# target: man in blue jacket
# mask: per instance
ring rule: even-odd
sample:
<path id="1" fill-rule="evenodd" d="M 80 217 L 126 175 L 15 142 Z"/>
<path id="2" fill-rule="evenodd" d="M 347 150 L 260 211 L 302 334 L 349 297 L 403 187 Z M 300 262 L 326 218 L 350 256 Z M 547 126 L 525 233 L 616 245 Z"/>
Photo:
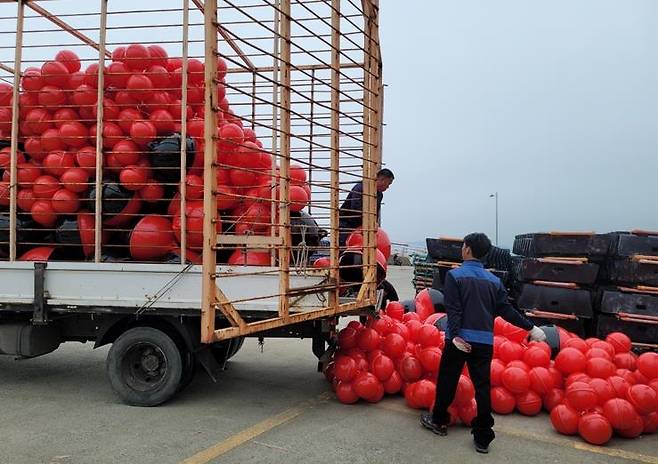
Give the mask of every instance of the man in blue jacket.
<path id="1" fill-rule="evenodd" d="M 474 385 L 478 413 L 472 424 L 475 448 L 479 453 L 487 453 L 490 442 L 496 437 L 493 431 L 494 420 L 491 411 L 490 388 L 490 371 L 493 352 L 493 337 L 494 317 L 499 316 L 516 326 L 530 331 L 529 340 L 545 341 L 546 337 L 543 331 L 515 309 L 508 301 L 506 290 L 499 279 L 484 268 L 480 261 L 490 250 L 492 244 L 485 234 L 473 233 L 465 236 L 462 248 L 463 265 L 447 274 L 444 286 L 444 301 L 447 311 L 448 323 L 445 346 L 442 356 L 438 375 L 435 406 L 433 412 L 421 414 L 421 424 L 441 436 L 447 435 L 447 426 L 450 420 L 448 409 L 454 399 L 458 383 L 464 364 L 468 365 L 469 373 Z"/>

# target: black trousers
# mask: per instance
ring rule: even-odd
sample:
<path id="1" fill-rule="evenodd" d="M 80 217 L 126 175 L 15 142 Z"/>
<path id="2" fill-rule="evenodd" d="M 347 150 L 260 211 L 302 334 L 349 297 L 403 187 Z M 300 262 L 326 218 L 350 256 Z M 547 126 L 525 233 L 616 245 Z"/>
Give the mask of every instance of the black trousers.
<path id="1" fill-rule="evenodd" d="M 477 416 L 472 423 L 472 432 L 476 441 L 480 444 L 487 445 L 496 437 L 493 431 L 494 420 L 491 412 L 490 383 L 490 371 L 493 352 L 493 345 L 471 343 L 472 349 L 471 353 L 466 353 L 456 348 L 451 341 L 446 340 L 446 345 L 443 351 L 438 375 L 435 406 L 432 412 L 434 422 L 440 425 L 447 425 L 450 420 L 448 409 L 454 399 L 460 375 L 465 364 L 468 364 L 469 373 L 475 389 L 475 397 L 477 405 Z"/>

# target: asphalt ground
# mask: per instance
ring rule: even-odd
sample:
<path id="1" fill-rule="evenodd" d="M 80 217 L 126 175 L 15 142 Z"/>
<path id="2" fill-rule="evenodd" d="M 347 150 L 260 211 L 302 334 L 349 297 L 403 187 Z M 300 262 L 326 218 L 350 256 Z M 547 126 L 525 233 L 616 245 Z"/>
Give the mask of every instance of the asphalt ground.
<path id="1" fill-rule="evenodd" d="M 407 408 L 400 397 L 388 398 L 377 404 L 342 405 L 335 400 L 323 376 L 315 372 L 316 362 L 308 340 L 266 340 L 262 351 L 255 339 L 249 339 L 230 363 L 220 382 L 215 385 L 201 372 L 188 388 L 167 404 L 154 408 L 136 408 L 123 405 L 114 395 L 106 379 L 104 365 L 107 348 L 92 350 L 91 345 L 67 344 L 55 352 L 39 358 L 21 361 L 0 356 L 0 464 L 154 463 L 387 463 L 455 463 L 476 462 L 505 463 L 618 463 L 625 462 L 658 463 L 658 435 L 629 440 L 615 438 L 605 447 L 589 446 L 577 438 L 560 436 L 553 431 L 546 414 L 530 418 L 518 415 L 496 416 L 496 437 L 487 456 L 475 454 L 469 432 L 465 427 L 451 427 L 448 438 L 439 437 L 423 429 L 418 422 L 419 412 Z M 412 295 L 409 269 L 392 268 L 389 275 L 403 297 Z"/>

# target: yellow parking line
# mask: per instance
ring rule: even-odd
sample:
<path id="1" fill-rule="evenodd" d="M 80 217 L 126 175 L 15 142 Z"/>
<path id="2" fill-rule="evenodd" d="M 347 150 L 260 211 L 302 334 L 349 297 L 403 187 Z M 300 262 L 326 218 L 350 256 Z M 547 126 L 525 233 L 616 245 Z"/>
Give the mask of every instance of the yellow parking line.
<path id="1" fill-rule="evenodd" d="M 538 434 L 505 426 L 496 426 L 495 430 L 505 434 L 543 443 L 562 446 L 567 446 L 577 450 L 619 458 L 649 464 L 658 464 L 658 457 L 637 453 L 615 448 L 595 446 L 579 441 L 570 440 L 556 436 Z M 405 414 L 417 416 L 419 412 L 411 409 L 398 402 L 383 402 L 375 404 L 375 407 Z"/>
<path id="2" fill-rule="evenodd" d="M 294 419 L 319 402 L 326 400 L 331 396 L 328 391 L 315 398 L 302 403 L 301 404 L 270 417 L 238 433 L 233 435 L 198 453 L 182 461 L 181 464 L 205 464 L 218 457 L 247 442 L 281 425 Z"/>

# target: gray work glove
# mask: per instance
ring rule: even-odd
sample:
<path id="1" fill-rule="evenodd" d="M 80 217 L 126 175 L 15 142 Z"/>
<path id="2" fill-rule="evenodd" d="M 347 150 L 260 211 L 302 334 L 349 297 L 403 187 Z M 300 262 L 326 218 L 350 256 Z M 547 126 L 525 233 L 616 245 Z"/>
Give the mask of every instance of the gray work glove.
<path id="1" fill-rule="evenodd" d="M 547 338 L 546 335 L 542 329 L 536 326 L 532 326 L 534 327 L 530 330 L 529 337 L 528 337 L 530 341 L 544 342 Z"/>

